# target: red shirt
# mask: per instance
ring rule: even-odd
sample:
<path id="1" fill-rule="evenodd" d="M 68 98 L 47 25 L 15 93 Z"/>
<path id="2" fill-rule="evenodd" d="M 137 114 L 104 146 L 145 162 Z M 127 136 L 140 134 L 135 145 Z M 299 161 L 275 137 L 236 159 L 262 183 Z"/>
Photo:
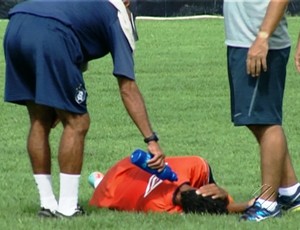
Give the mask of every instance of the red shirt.
<path id="1" fill-rule="evenodd" d="M 129 157 L 123 159 L 113 166 L 105 175 L 103 179 L 96 189 L 90 201 L 90 205 L 109 208 L 126 211 L 138 211 L 147 212 L 151 211 L 156 212 L 167 212 L 171 213 L 178 212 L 182 212 L 182 207 L 173 204 L 173 195 L 177 188 L 184 183 L 188 183 L 193 187 L 197 188 L 209 183 L 209 165 L 203 158 L 196 156 L 185 156 L 183 157 L 166 157 L 165 160 L 172 169 L 177 173 L 178 181 L 172 182 L 165 180 L 163 181 L 132 164 Z"/>

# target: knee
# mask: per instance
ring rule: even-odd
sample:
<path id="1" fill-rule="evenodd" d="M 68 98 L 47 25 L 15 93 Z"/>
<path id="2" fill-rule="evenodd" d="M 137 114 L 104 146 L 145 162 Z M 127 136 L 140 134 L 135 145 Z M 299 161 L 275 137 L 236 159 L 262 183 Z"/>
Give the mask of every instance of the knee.
<path id="1" fill-rule="evenodd" d="M 64 129 L 81 136 L 85 136 L 87 133 L 89 129 L 90 123 L 90 118 L 88 114 L 87 113 L 85 114 L 78 114 L 74 115 L 74 114 L 69 116 L 65 116 L 61 121 L 63 125 Z"/>
<path id="2" fill-rule="evenodd" d="M 259 141 L 264 137 L 269 135 L 270 134 L 281 134 L 283 131 L 281 126 L 279 125 L 251 125 L 246 127 L 251 131 L 258 141 Z"/>
<path id="3" fill-rule="evenodd" d="M 75 122 L 75 124 L 74 128 L 78 134 L 80 134 L 84 136 L 86 135 L 89 129 L 90 125 L 90 119 L 88 115 L 84 115 L 80 118 L 79 118 L 77 122 Z"/>

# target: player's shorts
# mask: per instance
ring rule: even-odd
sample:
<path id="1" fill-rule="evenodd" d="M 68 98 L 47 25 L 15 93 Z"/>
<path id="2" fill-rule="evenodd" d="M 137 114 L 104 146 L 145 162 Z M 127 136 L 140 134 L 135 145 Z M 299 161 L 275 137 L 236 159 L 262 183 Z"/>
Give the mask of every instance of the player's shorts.
<path id="1" fill-rule="evenodd" d="M 82 114 L 87 112 L 86 104 L 87 94 L 80 66 L 83 61 L 83 56 L 80 44 L 72 30 L 61 23 L 53 19 L 34 16 L 34 15 L 18 13 L 12 16 L 8 24 L 4 40 L 4 47 L 6 63 L 5 101 L 20 104 L 26 104 L 26 101 L 32 101 L 36 103 L 75 113 Z"/>
<path id="2" fill-rule="evenodd" d="M 259 77 L 253 77 L 247 74 L 246 66 L 246 62 L 248 50 L 247 48 L 228 47 L 227 52 L 228 75 L 230 87 L 231 107 L 231 119 L 235 126 L 254 125 L 282 125 L 282 111 L 286 74 L 286 67 L 289 57 L 290 47 L 278 50 L 270 50 L 267 57 L 267 72 L 262 72 Z"/>

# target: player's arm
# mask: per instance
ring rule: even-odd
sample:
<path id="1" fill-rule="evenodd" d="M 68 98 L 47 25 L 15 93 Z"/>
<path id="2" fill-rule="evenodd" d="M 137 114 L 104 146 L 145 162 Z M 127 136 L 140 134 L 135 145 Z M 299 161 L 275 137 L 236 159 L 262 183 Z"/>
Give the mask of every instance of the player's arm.
<path id="1" fill-rule="evenodd" d="M 247 63 L 247 73 L 252 75 L 254 77 L 258 77 L 263 69 L 263 71 L 267 71 L 267 64 L 266 60 L 269 47 L 268 42 L 270 37 L 277 27 L 285 12 L 288 4 L 288 0 L 271 0 L 269 4 L 263 21 L 260 27 L 260 30 L 257 35 L 256 39 L 250 48 L 248 52 Z"/>
<path id="2" fill-rule="evenodd" d="M 255 200 L 255 198 L 251 199 L 250 201 L 237 203 L 235 202 L 229 202 L 228 206 L 227 207 L 228 212 L 231 213 L 240 213 L 245 211 L 248 207 L 252 206 Z"/>
<path id="3" fill-rule="evenodd" d="M 228 199 L 228 202 L 227 209 L 229 213 L 240 213 L 244 211 L 254 203 L 255 198 L 251 199 L 250 201 L 244 202 L 236 203 L 230 195 L 224 189 L 213 183 L 212 184 L 208 184 L 203 186 L 198 189 L 197 188 L 197 193 L 200 194 L 205 197 L 206 196 L 210 196 L 214 199 L 220 198 L 221 199 Z"/>
<path id="4" fill-rule="evenodd" d="M 299 32 L 298 40 L 295 53 L 295 58 L 294 56 L 296 68 L 299 73 L 300 73 L 300 34 Z"/>
<path id="5" fill-rule="evenodd" d="M 260 32 L 264 32 L 269 36 L 274 32 L 283 16 L 284 15 L 289 2 L 289 0 L 271 0 L 268 7 L 263 21 L 260 28 Z"/>
<path id="6" fill-rule="evenodd" d="M 149 120 L 144 100 L 137 85 L 134 81 L 124 77 L 118 77 L 118 81 L 121 97 L 125 107 L 128 113 L 137 127 L 145 138 L 149 138 L 153 135 L 153 131 Z M 162 151 L 158 142 L 154 140 L 147 143 L 147 147 L 149 152 L 155 155 L 151 160 L 148 161 L 148 166 L 152 168 L 158 169 L 162 169 L 165 165 L 164 159 L 165 157 Z"/>

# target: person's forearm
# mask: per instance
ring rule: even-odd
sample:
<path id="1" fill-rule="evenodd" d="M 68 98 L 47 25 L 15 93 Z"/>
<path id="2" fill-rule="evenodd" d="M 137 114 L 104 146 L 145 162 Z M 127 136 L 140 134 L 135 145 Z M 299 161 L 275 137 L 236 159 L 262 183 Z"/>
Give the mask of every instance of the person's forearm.
<path id="1" fill-rule="evenodd" d="M 299 32 L 297 45 L 296 47 L 295 56 L 294 56 L 296 68 L 299 73 L 300 71 L 300 32 Z"/>
<path id="2" fill-rule="evenodd" d="M 228 204 L 227 209 L 229 213 L 241 213 L 245 211 L 248 207 L 248 202 L 244 202 L 242 203 L 232 203 Z"/>
<path id="3" fill-rule="evenodd" d="M 145 104 L 142 96 L 135 82 L 131 81 L 126 81 L 122 87 L 120 88 L 120 92 L 122 100 L 127 111 L 131 118 L 138 128 L 143 136 L 147 137 L 151 136 L 153 132 L 148 116 Z"/>
<path id="4" fill-rule="evenodd" d="M 124 78 L 118 78 L 119 87 L 121 96 L 125 107 L 128 113 L 144 137 L 148 139 L 147 141 L 143 140 L 147 143 L 147 150 L 154 155 L 147 163 L 150 168 L 156 169 L 160 171 L 165 167 L 165 162 L 164 160 L 165 156 L 158 143 L 158 138 L 153 139 L 153 132 L 148 116 L 145 104 L 142 96 L 135 82 L 131 80 Z"/>
<path id="5" fill-rule="evenodd" d="M 262 36 L 266 36 L 269 37 L 274 32 L 283 16 L 284 15 L 289 1 L 287 0 L 271 0 L 268 7 L 263 21 L 261 25 L 260 30 L 258 35 Z"/>
<path id="6" fill-rule="evenodd" d="M 253 205 L 256 199 L 257 198 L 252 198 L 252 199 L 246 202 L 242 202 L 238 203 L 234 202 L 230 202 L 227 207 L 228 212 L 231 213 L 239 213 L 243 212 L 249 207 Z"/>
<path id="7" fill-rule="evenodd" d="M 296 47 L 296 52 L 299 53 L 300 53 L 300 33 L 299 31 L 298 38 L 298 39 Z"/>

